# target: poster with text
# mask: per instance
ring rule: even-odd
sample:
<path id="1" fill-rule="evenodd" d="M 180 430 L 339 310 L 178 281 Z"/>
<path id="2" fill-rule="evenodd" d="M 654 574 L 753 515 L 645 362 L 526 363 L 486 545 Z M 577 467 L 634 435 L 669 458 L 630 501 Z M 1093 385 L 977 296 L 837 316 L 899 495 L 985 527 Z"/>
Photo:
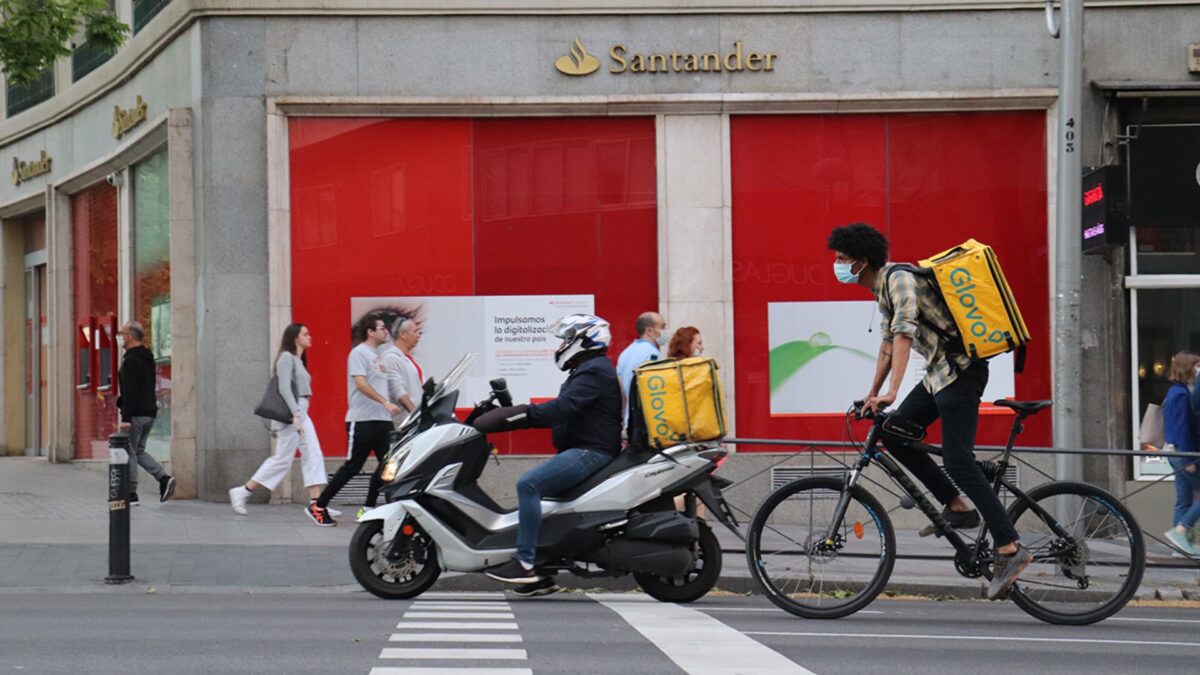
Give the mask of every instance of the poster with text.
<path id="1" fill-rule="evenodd" d="M 768 302 L 768 325 L 770 400 L 772 416 L 843 414 L 854 400 L 861 399 L 869 391 L 880 343 L 879 330 L 880 317 L 875 301 Z M 1012 353 L 989 360 L 989 381 L 983 397 L 985 412 L 994 408 L 989 402 L 1003 398 L 1013 398 L 1015 389 Z M 925 361 L 914 349 L 896 405 L 924 375 Z"/>
<path id="2" fill-rule="evenodd" d="M 424 378 L 432 377 L 439 382 L 466 353 L 477 353 L 480 357 L 468 374 L 459 397 L 458 407 L 467 408 L 488 396 L 490 379 L 504 377 L 516 403 L 555 397 L 566 375 L 555 366 L 553 355 L 561 341 L 546 331 L 555 320 L 571 313 L 594 313 L 594 297 L 590 295 L 566 295 L 562 296 L 442 296 L 420 297 L 356 297 L 351 299 L 351 325 L 368 312 L 375 311 L 389 317 L 408 316 L 421 325 L 422 337 L 412 356 L 422 369 Z"/>

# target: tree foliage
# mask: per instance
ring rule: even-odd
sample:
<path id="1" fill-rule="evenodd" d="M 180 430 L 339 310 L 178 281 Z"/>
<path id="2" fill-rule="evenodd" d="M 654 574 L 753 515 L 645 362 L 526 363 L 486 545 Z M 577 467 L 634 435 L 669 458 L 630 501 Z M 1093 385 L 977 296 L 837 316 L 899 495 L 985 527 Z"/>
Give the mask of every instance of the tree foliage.
<path id="1" fill-rule="evenodd" d="M 101 49 L 114 50 L 123 42 L 129 30 L 128 26 L 117 19 L 107 0 L 0 0 L 0 63 L 10 83 L 25 86 L 37 80 L 45 69 L 52 68 L 57 58 L 71 55 L 70 43 L 82 29 L 85 41 Z"/>

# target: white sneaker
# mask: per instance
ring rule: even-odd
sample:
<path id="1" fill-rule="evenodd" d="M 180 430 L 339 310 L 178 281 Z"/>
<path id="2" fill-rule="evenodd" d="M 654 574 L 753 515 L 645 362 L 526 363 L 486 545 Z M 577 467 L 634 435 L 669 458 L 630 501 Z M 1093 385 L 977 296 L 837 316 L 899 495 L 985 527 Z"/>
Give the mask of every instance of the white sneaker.
<path id="1" fill-rule="evenodd" d="M 232 508 L 237 514 L 244 515 L 248 514 L 246 507 L 248 497 L 250 493 L 243 486 L 239 485 L 232 488 L 228 491 L 229 498 Z"/>
<path id="2" fill-rule="evenodd" d="M 342 511 L 338 510 L 331 507 L 326 507 L 326 510 L 329 515 L 336 518 L 342 516 Z"/>

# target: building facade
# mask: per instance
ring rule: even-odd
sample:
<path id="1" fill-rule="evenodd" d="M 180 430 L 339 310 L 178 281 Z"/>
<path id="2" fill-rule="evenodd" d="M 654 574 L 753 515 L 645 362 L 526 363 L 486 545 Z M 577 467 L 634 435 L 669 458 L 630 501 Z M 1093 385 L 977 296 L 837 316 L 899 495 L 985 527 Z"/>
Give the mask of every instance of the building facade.
<path id="1" fill-rule="evenodd" d="M 261 461 L 270 440 L 250 412 L 262 391 L 282 328 L 295 319 L 313 330 L 314 418 L 329 456 L 339 455 L 352 298 L 421 296 L 589 296 L 625 346 L 638 312 L 658 307 L 672 326 L 697 325 L 721 366 L 736 437 L 841 440 L 840 362 L 803 356 L 857 346 L 871 323 L 860 294 L 835 282 L 824 240 L 832 226 L 866 220 L 890 234 L 895 259 L 918 259 L 972 237 L 996 247 L 1034 337 L 1024 373 L 998 362 L 992 373 L 998 395 L 1027 399 L 1051 397 L 1058 50 L 1039 2 L 762 2 L 566 3 L 161 0 L 117 3 L 117 12 L 137 30 L 115 55 L 93 54 L 83 45 L 32 88 L 7 87 L 0 146 L 13 178 L 0 186 L 4 447 L 8 454 L 45 454 L 55 461 L 106 459 L 105 439 L 115 428 L 116 326 L 132 317 L 147 326 L 159 365 L 161 410 L 151 448 L 181 480 L 180 495 L 218 500 Z M 1084 443 L 1089 448 L 1132 448 L 1142 410 L 1165 392 L 1164 363 L 1179 349 L 1200 347 L 1190 326 L 1200 314 L 1199 208 L 1132 209 L 1132 227 L 1084 258 Z M 1116 166 L 1134 187 L 1165 165 L 1155 147 L 1185 147 L 1200 122 L 1200 76 L 1187 69 L 1200 3 L 1088 2 L 1081 151 L 1087 166 Z M 1087 478 L 1121 492 L 1163 469 L 1160 464 L 1101 458 L 1086 463 Z M 747 477 L 782 458 L 772 448 L 746 444 L 726 470 Z M 1167 519 L 1171 486 L 1155 486 L 1132 500 L 1144 523 Z M 1003 443 L 1011 417 L 985 409 L 979 442 Z M 1023 445 L 1051 445 L 1050 418 L 1031 419 Z M 501 447 L 518 457 L 546 444 L 532 434 Z M 789 474 L 770 471 L 746 489 L 758 496 Z"/>

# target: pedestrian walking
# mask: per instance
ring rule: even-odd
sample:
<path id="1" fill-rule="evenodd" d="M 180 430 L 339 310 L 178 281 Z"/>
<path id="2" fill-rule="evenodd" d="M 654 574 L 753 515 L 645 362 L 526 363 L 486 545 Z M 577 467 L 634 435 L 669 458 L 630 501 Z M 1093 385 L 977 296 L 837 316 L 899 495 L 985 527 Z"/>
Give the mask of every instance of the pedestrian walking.
<path id="1" fill-rule="evenodd" d="M 294 417 L 291 423 L 271 422 L 275 444 L 273 453 L 264 461 L 248 481 L 229 490 L 229 499 L 234 512 L 247 516 L 246 504 L 253 491 L 263 486 L 273 493 L 290 470 L 296 451 L 300 451 L 303 477 L 311 503 L 315 502 L 327 482 L 323 455 L 317 434 L 309 413 L 312 393 L 312 380 L 307 368 L 307 353 L 312 344 L 311 332 L 303 323 L 292 323 L 284 330 L 274 367 L 280 394 Z M 341 514 L 329 508 L 329 515 L 336 516 Z"/>
<path id="2" fill-rule="evenodd" d="M 704 344 L 699 330 L 692 326 L 685 326 L 676 330 L 671 338 L 667 348 L 668 359 L 681 359 L 702 356 L 704 352 Z"/>
<path id="3" fill-rule="evenodd" d="M 412 354 L 421 337 L 421 328 L 413 318 L 403 316 L 396 319 L 392 327 L 393 342 L 383 351 L 381 358 L 387 375 L 388 397 L 392 403 L 403 409 L 402 414 L 415 410 L 419 405 L 423 396 L 422 384 L 423 370 Z"/>
<path id="4" fill-rule="evenodd" d="M 1162 406 L 1163 412 L 1164 451 L 1175 474 L 1174 479 L 1176 498 L 1173 513 L 1173 527 L 1163 534 L 1169 544 L 1183 553 L 1193 556 L 1200 556 L 1200 546 L 1190 539 L 1192 529 L 1200 519 L 1200 500 L 1195 499 L 1195 491 L 1200 489 L 1200 474 L 1196 457 L 1175 457 L 1174 452 L 1196 452 L 1198 423 L 1196 414 L 1191 405 L 1192 395 L 1190 389 L 1196 384 L 1196 370 L 1200 360 L 1200 355 L 1187 351 L 1181 351 L 1172 357 L 1168 378 L 1171 383 Z"/>
<path id="5" fill-rule="evenodd" d="M 660 359 L 660 349 L 668 345 L 667 325 L 663 317 L 657 312 L 649 311 L 641 314 L 634 323 L 638 338 L 619 354 L 616 368 L 623 399 L 623 423 L 627 425 L 630 389 L 634 374 L 637 368 L 647 362 Z"/>
<path id="6" fill-rule="evenodd" d="M 329 503 L 352 477 L 360 472 L 372 451 L 381 462 L 387 449 L 390 433 L 394 428 L 393 417 L 402 410 L 387 399 L 388 386 L 386 374 L 377 349 L 389 340 L 389 329 L 379 314 L 367 313 L 355 327 L 354 334 L 362 334 L 365 338 L 351 352 L 348 358 L 348 408 L 346 416 L 346 426 L 349 445 L 349 458 L 338 470 L 317 499 L 306 508 L 306 513 L 319 526 L 325 527 L 337 525 L 328 510 Z M 366 503 L 366 507 L 374 507 L 381 484 L 378 470 L 371 476 Z"/>
<path id="7" fill-rule="evenodd" d="M 130 450 L 129 466 L 130 482 L 130 504 L 135 506 L 141 504 L 137 493 L 139 465 L 158 481 L 160 502 L 164 502 L 173 496 L 177 482 L 146 450 L 147 441 L 157 415 L 156 389 L 157 379 L 155 358 L 152 352 L 145 344 L 145 330 L 138 321 L 129 321 L 120 328 L 119 333 L 125 351 L 119 371 L 119 394 L 117 403 L 120 413 L 119 429 L 128 430 Z"/>

